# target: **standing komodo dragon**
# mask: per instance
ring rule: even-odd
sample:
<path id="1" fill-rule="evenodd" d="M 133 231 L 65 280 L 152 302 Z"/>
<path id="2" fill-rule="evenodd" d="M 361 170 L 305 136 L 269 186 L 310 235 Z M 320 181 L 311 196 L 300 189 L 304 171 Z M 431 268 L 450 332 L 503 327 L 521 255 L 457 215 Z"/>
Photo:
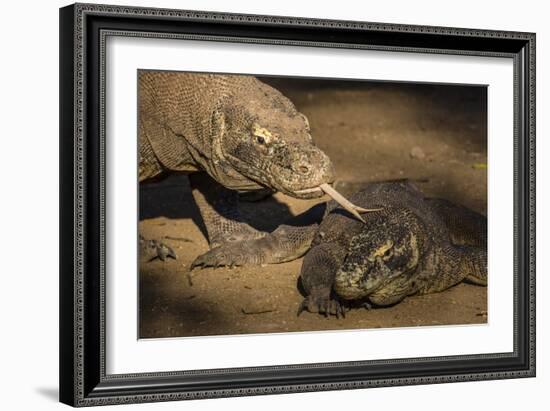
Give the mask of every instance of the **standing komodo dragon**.
<path id="1" fill-rule="evenodd" d="M 396 304 L 407 296 L 442 291 L 464 280 L 480 285 L 487 285 L 487 226 L 486 217 L 464 207 L 453 204 L 445 200 L 427 198 L 409 182 L 388 182 L 384 183 L 374 183 L 350 197 L 351 201 L 363 207 L 383 207 L 380 211 L 365 215 L 366 224 L 353 219 L 333 202 L 329 203 L 311 246 L 304 259 L 301 271 L 301 282 L 307 294 L 297 313 L 304 310 L 329 315 L 344 316 L 342 301 L 361 301 L 382 306 Z"/>
<path id="2" fill-rule="evenodd" d="M 307 118 L 297 111 L 293 104 L 278 91 L 251 76 L 223 75 L 167 72 L 139 71 L 139 182 L 157 177 L 167 172 L 189 172 L 192 192 L 206 227 L 211 250 L 196 259 L 192 266 L 213 266 L 231 264 L 236 258 L 239 264 L 281 262 L 300 257 L 307 249 L 311 240 L 307 238 L 303 244 L 292 240 L 301 237 L 301 227 L 282 226 L 270 234 L 255 230 L 241 219 L 238 209 L 238 192 L 262 189 L 281 192 L 296 198 L 313 198 L 328 193 L 358 216 L 356 209 L 329 186 L 334 179 L 333 167 L 328 157 L 312 143 Z M 147 240 L 140 236 L 141 253 L 150 257 L 175 257 L 173 250 L 156 240 Z M 254 245 L 261 239 L 270 246 L 269 256 Z"/>

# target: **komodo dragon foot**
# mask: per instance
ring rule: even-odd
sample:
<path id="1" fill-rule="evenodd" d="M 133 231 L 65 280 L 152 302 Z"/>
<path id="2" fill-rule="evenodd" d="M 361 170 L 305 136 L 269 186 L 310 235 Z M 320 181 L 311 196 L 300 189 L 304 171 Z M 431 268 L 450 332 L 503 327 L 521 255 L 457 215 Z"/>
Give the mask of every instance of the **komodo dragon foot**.
<path id="1" fill-rule="evenodd" d="M 333 314 L 337 318 L 345 318 L 345 307 L 335 298 L 331 294 L 331 289 L 328 288 L 313 290 L 302 302 L 299 307 L 297 313 L 298 317 L 303 311 L 307 311 L 311 313 L 318 313 L 324 315 L 326 318 Z"/>
<path id="2" fill-rule="evenodd" d="M 293 260 L 302 256 L 309 248 L 316 231 L 317 224 L 312 224 L 307 226 L 297 226 L 281 225 L 275 231 L 260 238 L 235 242 L 225 242 L 218 246 L 212 248 L 207 252 L 197 257 L 191 266 L 191 269 L 198 267 L 204 268 L 209 267 L 256 265 L 281 263 Z"/>
<path id="3" fill-rule="evenodd" d="M 146 239 L 141 235 L 139 236 L 140 250 L 140 257 L 148 262 L 157 259 L 164 261 L 168 258 L 178 259 L 174 250 L 169 246 L 157 240 L 151 239 Z"/>
<path id="4" fill-rule="evenodd" d="M 236 266 L 251 265 L 260 265 L 264 263 L 265 257 L 258 246 L 256 245 L 254 240 L 248 240 L 240 242 L 227 242 L 213 248 L 196 258 L 191 265 L 191 269 L 198 267 L 203 268 L 212 267 L 216 268 L 226 266 L 232 268 Z"/>

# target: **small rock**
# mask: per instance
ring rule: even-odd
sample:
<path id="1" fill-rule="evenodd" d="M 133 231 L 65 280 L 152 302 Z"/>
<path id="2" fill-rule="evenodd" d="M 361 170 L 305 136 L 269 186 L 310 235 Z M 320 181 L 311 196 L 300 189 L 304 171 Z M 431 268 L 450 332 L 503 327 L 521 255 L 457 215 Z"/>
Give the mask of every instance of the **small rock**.
<path id="1" fill-rule="evenodd" d="M 421 160 L 425 158 L 426 156 L 424 152 L 420 147 L 416 146 L 412 148 L 410 152 L 410 156 L 411 158 Z"/>
<path id="2" fill-rule="evenodd" d="M 261 314 L 268 313 L 276 311 L 276 308 L 269 306 L 267 306 L 263 308 L 261 307 L 245 307 L 241 308 L 241 311 L 245 314 L 249 315 L 254 314 Z"/>
<path id="3" fill-rule="evenodd" d="M 272 312 L 277 311 L 277 307 L 275 303 L 267 299 L 267 296 L 260 293 L 252 293 L 248 299 L 244 301 L 241 307 L 242 314 L 260 314 Z"/>

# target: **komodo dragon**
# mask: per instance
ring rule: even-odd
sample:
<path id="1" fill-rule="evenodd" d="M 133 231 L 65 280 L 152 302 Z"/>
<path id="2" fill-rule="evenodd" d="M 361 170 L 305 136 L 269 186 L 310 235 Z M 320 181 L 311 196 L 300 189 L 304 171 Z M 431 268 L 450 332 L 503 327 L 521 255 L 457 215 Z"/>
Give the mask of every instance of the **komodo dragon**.
<path id="1" fill-rule="evenodd" d="M 389 182 L 385 183 L 374 183 L 350 197 L 351 201 L 363 207 L 384 207 L 380 211 L 366 215 L 364 224 L 350 217 L 332 202 L 328 206 L 311 246 L 304 259 L 301 271 L 301 281 L 307 296 L 299 307 L 298 314 L 304 310 L 327 315 L 344 316 L 344 302 L 361 302 L 384 306 L 391 305 L 399 302 L 407 296 L 442 291 L 464 280 L 480 285 L 487 285 L 487 225 L 485 217 L 461 206 L 455 205 L 445 200 L 427 198 L 411 184 L 406 182 Z"/>
<path id="2" fill-rule="evenodd" d="M 252 262 L 263 258 L 255 255 L 254 241 L 270 237 L 273 244 L 300 228 L 284 227 L 269 234 L 255 230 L 243 221 L 238 210 L 238 192 L 262 189 L 281 192 L 296 198 L 315 198 L 327 192 L 358 217 L 357 210 L 327 184 L 334 181 L 333 166 L 328 157 L 313 144 L 307 120 L 286 97 L 273 88 L 250 76 L 144 71 L 139 71 L 139 181 L 143 182 L 170 172 L 182 172 L 189 173 L 192 192 L 206 227 L 211 250 L 195 259 L 194 266 L 208 266 L 222 264 L 218 256 L 231 257 L 232 245 L 245 241 L 250 245 L 246 255 Z M 155 240 L 147 240 L 140 236 L 141 254 L 153 258 L 176 257 L 171 248 Z M 304 246 L 295 245 L 274 251 L 279 261 L 287 261 L 299 257 L 307 250 L 308 243 Z"/>

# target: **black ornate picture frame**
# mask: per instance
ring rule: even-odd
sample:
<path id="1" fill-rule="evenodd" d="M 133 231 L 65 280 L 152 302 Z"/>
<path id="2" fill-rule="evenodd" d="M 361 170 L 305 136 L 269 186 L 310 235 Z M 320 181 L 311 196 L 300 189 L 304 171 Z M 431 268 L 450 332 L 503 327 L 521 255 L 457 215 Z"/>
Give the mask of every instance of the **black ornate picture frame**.
<path id="1" fill-rule="evenodd" d="M 75 406 L 84 406 L 313 391 L 528 377 L 535 377 L 535 34 L 531 33 L 325 20 L 82 4 L 76 4 L 60 9 L 60 205 L 61 209 L 60 302 L 60 401 Z M 105 249 L 105 39 L 109 36 L 126 36 L 302 46 L 512 58 L 514 66 L 514 352 L 392 360 L 377 360 L 345 362 L 206 370 L 175 370 L 168 372 L 110 375 L 105 372 Z"/>

